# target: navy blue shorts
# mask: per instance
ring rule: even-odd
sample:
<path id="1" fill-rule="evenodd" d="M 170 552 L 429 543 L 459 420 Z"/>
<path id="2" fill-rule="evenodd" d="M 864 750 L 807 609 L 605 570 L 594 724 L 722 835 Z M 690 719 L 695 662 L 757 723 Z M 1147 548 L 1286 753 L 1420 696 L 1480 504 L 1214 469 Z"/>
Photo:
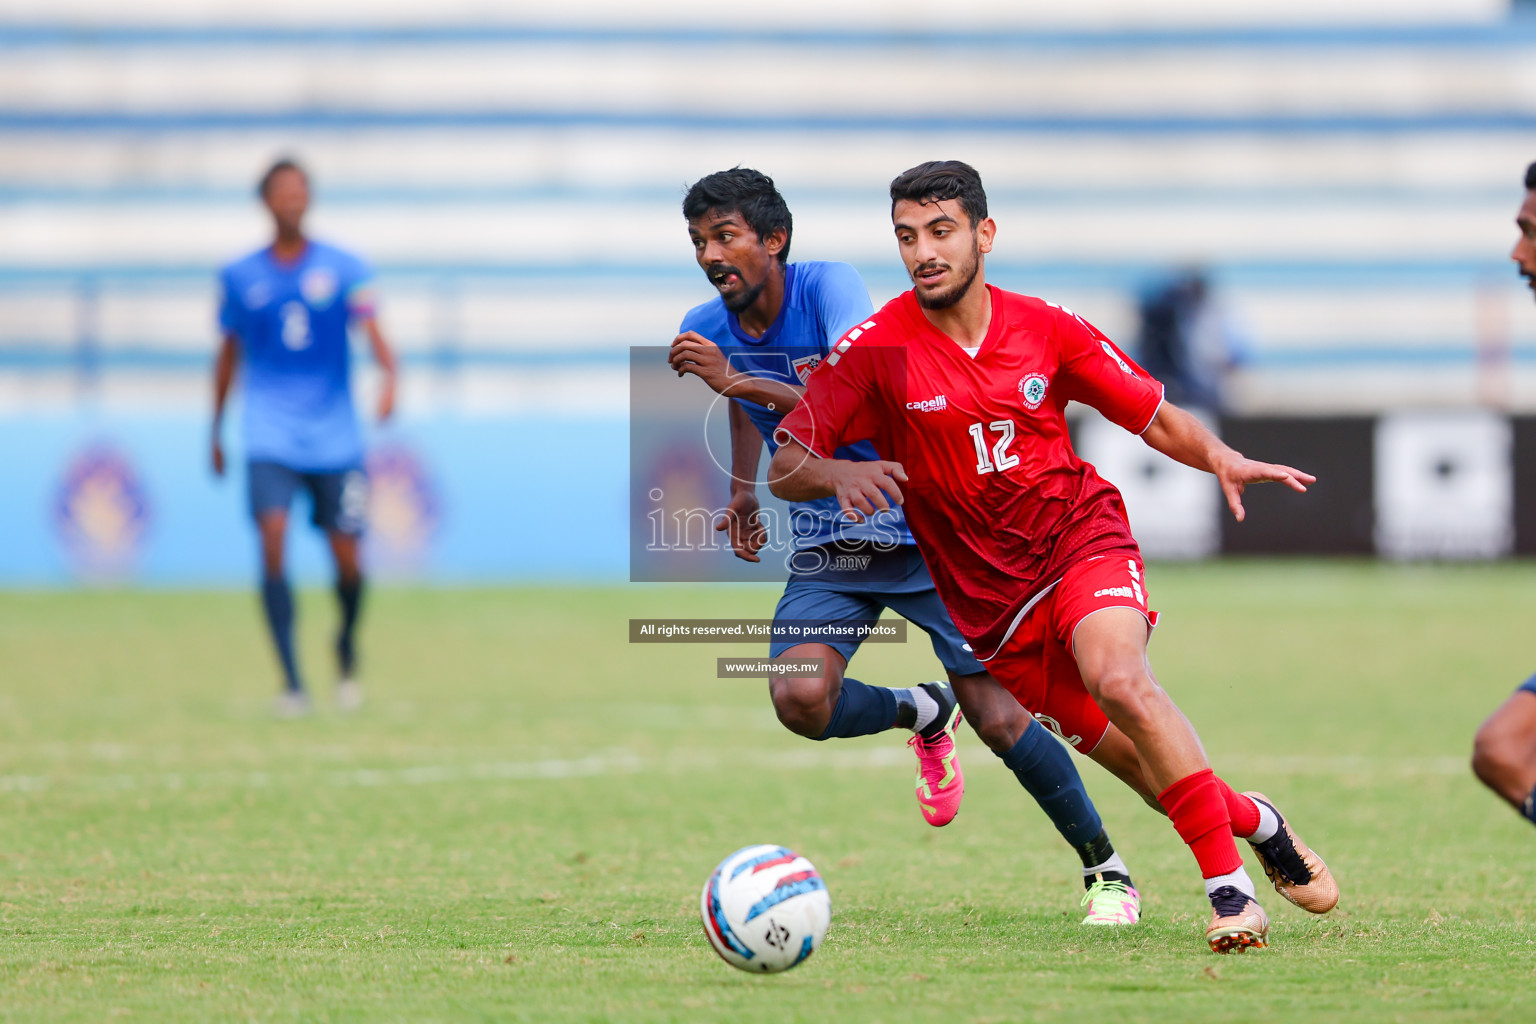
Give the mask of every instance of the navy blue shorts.
<path id="1" fill-rule="evenodd" d="M 1536 675 L 1528 679 L 1518 688 L 1516 692 L 1524 691 L 1536 695 Z"/>
<path id="2" fill-rule="evenodd" d="M 276 510 L 288 511 L 296 492 L 302 488 L 310 494 L 312 507 L 312 523 L 322 530 L 353 536 L 362 535 L 365 523 L 367 496 L 367 477 L 361 466 L 326 472 L 303 472 L 274 462 L 254 460 L 248 463 L 248 479 L 250 510 L 253 518 L 259 519 L 264 513 Z"/>
<path id="3" fill-rule="evenodd" d="M 769 650 L 772 658 L 801 643 L 823 643 L 835 649 L 849 662 L 862 642 L 858 639 L 814 636 L 814 624 L 841 624 L 876 621 L 888 607 L 928 633 L 935 654 L 946 670 L 962 676 L 983 673 L 987 669 L 977 661 L 941 601 L 916 546 L 906 545 L 887 551 L 869 550 L 872 563 L 856 573 L 823 573 L 813 576 L 791 575 L 775 611 L 775 621 L 794 620 L 805 631 L 796 639 L 774 637 Z"/>

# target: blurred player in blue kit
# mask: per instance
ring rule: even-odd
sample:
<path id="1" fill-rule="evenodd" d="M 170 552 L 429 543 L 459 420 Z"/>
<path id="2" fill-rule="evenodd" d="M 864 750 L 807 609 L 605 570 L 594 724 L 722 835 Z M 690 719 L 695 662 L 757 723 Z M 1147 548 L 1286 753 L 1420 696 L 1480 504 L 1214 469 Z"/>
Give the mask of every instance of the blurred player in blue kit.
<path id="1" fill-rule="evenodd" d="M 306 237 L 302 225 L 310 200 L 307 174 L 290 159 L 275 163 L 260 180 L 259 195 L 274 221 L 274 242 L 222 269 L 219 321 L 223 337 L 216 363 L 211 460 L 215 474 L 224 474 L 225 458 L 221 440 L 223 412 L 238 365 L 244 367 L 242 424 L 251 513 L 259 531 L 262 559 L 261 602 L 286 684 L 276 708 L 281 715 L 304 714 L 310 707 L 296 660 L 293 639 L 294 601 L 285 570 L 284 548 L 289 512 L 296 491 L 308 492 L 314 525 L 325 533 L 334 561 L 341 622 L 336 638 L 339 678 L 335 701 L 347 711 L 359 706 L 363 697 L 356 676 L 355 634 L 364 585 L 359 551 L 368 499 L 363 445 L 351 393 L 349 328 L 362 327 L 383 374 L 377 412 L 381 422 L 392 415 L 397 377 L 395 358 L 377 323 L 369 268 L 355 255 Z"/>
<path id="2" fill-rule="evenodd" d="M 965 786 L 952 734 L 963 713 L 983 741 L 1004 761 L 1082 859 L 1088 924 L 1134 924 L 1141 905 L 1125 864 L 1115 851 L 1068 752 L 979 664 L 944 608 L 898 509 L 856 524 L 842 516 L 835 497 L 793 505 L 794 539 L 790 578 L 775 612 L 775 625 L 792 621 L 805 631 L 792 639 L 776 627 L 769 655 L 776 660 L 822 659 L 824 674 L 807 678 L 772 678 L 769 691 L 779 720 L 794 733 L 819 740 L 907 729 L 918 758 L 917 795 L 921 811 L 930 825 L 945 826 L 958 811 Z M 715 527 L 727 532 L 736 557 L 756 563 L 768 539 L 755 492 L 763 444 L 774 450 L 773 431 L 804 393 L 804 382 L 839 339 L 874 313 L 867 290 L 854 268 L 838 262 L 788 262 L 793 219 L 771 179 L 755 170 L 737 168 L 705 176 L 690 188 L 682 205 L 698 263 L 720 295 L 688 312 L 668 356 L 677 375 L 691 374 L 727 398 L 732 443 L 730 501 Z M 843 674 L 860 641 L 823 632 L 836 626 L 877 620 L 888 607 L 926 631 L 949 680 L 896 688 L 869 685 Z M 868 441 L 838 451 L 841 458 L 879 460 Z"/>

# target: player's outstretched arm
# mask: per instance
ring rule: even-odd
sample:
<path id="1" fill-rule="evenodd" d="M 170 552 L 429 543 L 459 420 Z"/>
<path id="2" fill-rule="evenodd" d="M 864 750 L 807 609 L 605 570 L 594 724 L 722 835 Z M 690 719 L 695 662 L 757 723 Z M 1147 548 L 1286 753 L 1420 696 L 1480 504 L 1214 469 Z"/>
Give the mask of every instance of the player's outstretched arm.
<path id="1" fill-rule="evenodd" d="M 1247 459 L 1224 443 L 1195 416 L 1165 401 L 1142 437 L 1149 446 L 1182 463 L 1211 473 L 1216 476 L 1232 513 L 1240 523 L 1246 517 L 1241 498 L 1247 484 L 1265 482 L 1280 482 L 1303 494 L 1317 478 L 1294 468 Z"/>
<path id="2" fill-rule="evenodd" d="M 821 458 L 793 439 L 787 439 L 775 453 L 769 468 L 768 481 L 771 492 L 780 498 L 791 501 L 806 501 L 835 496 L 848 519 L 858 522 L 880 510 L 901 504 L 905 500 L 899 485 L 907 482 L 907 475 L 899 463 L 884 461 L 857 461 Z"/>
<path id="3" fill-rule="evenodd" d="M 378 418 L 381 423 L 390 418 L 394 409 L 398 375 L 396 359 L 391 347 L 384 337 L 376 319 L 369 316 L 364 325 L 373 355 L 382 372 L 383 376 L 378 405 Z"/>
<path id="4" fill-rule="evenodd" d="M 224 336 L 216 358 L 214 373 L 214 401 L 211 444 L 211 465 L 215 476 L 222 476 L 226 467 L 221 438 L 223 416 L 239 357 L 238 339 L 231 333 Z"/>

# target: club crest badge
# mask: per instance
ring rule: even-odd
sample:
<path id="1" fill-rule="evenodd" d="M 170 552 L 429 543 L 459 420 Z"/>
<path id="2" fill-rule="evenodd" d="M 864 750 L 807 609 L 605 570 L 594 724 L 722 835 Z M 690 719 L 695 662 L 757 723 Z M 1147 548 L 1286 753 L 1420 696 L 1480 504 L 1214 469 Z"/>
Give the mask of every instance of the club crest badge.
<path id="1" fill-rule="evenodd" d="M 1044 402 L 1047 394 L 1049 381 L 1046 375 L 1038 373 L 1031 373 L 1020 379 L 1018 389 L 1023 398 L 1026 407 L 1030 410 L 1038 409 Z"/>
<path id="2" fill-rule="evenodd" d="M 795 374 L 800 384 L 804 385 L 821 361 L 821 355 L 811 355 L 793 360 L 792 366 Z"/>
<path id="3" fill-rule="evenodd" d="M 305 271 L 299 281 L 299 290 L 305 302 L 315 310 L 323 310 L 331 304 L 338 294 L 339 282 L 336 273 L 328 268 L 316 267 Z"/>

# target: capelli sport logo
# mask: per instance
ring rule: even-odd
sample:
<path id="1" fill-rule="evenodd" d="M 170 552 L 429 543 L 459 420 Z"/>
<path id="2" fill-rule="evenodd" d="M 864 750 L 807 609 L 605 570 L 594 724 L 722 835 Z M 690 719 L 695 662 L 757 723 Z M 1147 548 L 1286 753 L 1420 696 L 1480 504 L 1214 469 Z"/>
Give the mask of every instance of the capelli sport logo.
<path id="1" fill-rule="evenodd" d="M 1028 410 L 1038 409 L 1044 402 L 1048 391 L 1049 381 L 1047 375 L 1036 373 L 1025 375 L 1019 382 L 1018 389 Z"/>
<path id="2" fill-rule="evenodd" d="M 929 412 L 941 412 L 947 410 L 947 396 L 939 395 L 934 398 L 907 403 L 906 407 L 908 411 Z"/>

